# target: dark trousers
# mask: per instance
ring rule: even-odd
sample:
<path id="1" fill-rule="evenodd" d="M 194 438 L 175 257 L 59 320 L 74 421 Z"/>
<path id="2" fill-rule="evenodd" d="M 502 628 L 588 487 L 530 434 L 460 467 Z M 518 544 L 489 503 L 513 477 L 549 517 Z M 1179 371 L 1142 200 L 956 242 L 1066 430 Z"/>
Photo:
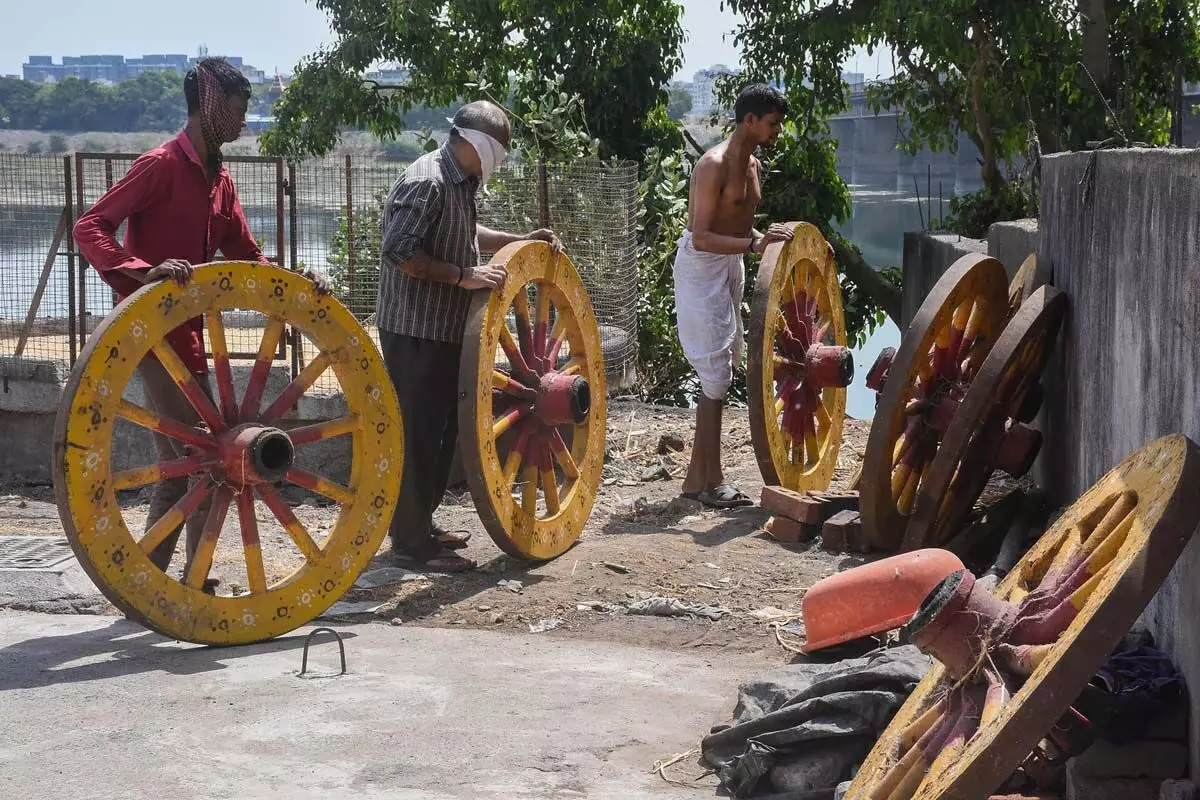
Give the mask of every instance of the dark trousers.
<path id="1" fill-rule="evenodd" d="M 437 554 L 442 549 L 433 534 L 432 518 L 446 490 L 457 442 L 457 391 L 461 345 L 400 335 L 380 330 L 381 349 L 387 369 L 399 399 L 405 433 L 404 469 L 400 495 L 390 528 L 390 535 L 394 549 L 417 558 L 425 559 Z"/>
<path id="2" fill-rule="evenodd" d="M 139 365 L 146 405 L 159 414 L 190 426 L 199 423 L 199 416 L 178 386 L 157 359 L 147 357 Z M 146 531 L 175 505 L 185 495 L 194 479 L 185 476 L 159 481 L 154 487 L 147 516 Z M 190 562 L 199 542 L 210 503 L 207 499 L 186 521 L 186 565 Z M 163 462 L 186 457 L 188 453 L 186 444 L 155 432 L 155 453 L 158 461 Z M 148 557 L 161 570 L 166 571 L 176 549 L 181 527 L 177 527 Z M 208 375 L 195 375 L 197 382 L 209 399 L 213 399 Z"/>

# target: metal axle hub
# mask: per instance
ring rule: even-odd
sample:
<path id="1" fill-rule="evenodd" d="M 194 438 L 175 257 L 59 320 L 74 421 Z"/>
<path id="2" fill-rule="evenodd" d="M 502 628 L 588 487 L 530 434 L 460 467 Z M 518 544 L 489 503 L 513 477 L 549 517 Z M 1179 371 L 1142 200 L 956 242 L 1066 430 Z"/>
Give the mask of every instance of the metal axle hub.
<path id="1" fill-rule="evenodd" d="M 252 485 L 277 481 L 284 477 L 291 468 L 295 458 L 294 446 L 288 434 L 278 428 L 250 423 L 246 423 L 217 436 L 219 458 L 227 480 L 240 486 Z"/>

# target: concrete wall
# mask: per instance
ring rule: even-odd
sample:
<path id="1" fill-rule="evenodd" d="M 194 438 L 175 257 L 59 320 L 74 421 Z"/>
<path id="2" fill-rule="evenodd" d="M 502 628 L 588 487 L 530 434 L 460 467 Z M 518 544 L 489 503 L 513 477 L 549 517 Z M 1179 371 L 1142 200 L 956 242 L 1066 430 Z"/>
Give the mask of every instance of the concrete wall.
<path id="1" fill-rule="evenodd" d="M 968 253 L 987 253 L 987 242 L 954 235 L 919 232 L 906 232 L 904 236 L 901 321 L 900 327 L 902 334 L 911 322 L 921 304 L 942 275 L 953 263 Z"/>
<path id="2" fill-rule="evenodd" d="M 1200 443 L 1200 150 L 1130 150 L 1101 152 L 1095 156 L 1090 192 L 1084 179 L 1090 157 L 1086 154 L 1051 155 L 1043 160 L 1039 263 L 1052 267 L 1055 285 L 1067 292 L 1071 305 L 1057 357 L 1046 372 L 1048 488 L 1060 502 L 1070 502 L 1128 454 L 1159 436 L 1181 432 Z M 1192 542 L 1144 616 L 1159 644 L 1172 654 L 1191 688 L 1191 775 L 1200 774 L 1200 562 L 1200 536 Z"/>

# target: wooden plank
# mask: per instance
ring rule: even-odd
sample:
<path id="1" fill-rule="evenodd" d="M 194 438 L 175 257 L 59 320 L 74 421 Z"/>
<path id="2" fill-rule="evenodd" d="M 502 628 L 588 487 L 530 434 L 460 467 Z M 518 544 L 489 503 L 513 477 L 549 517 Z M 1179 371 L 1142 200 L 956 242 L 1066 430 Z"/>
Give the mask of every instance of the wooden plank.
<path id="1" fill-rule="evenodd" d="M 25 347 L 47 286 L 50 275 L 60 247 L 68 228 L 69 218 L 68 210 L 64 208 L 60 216 L 59 222 L 40 275 L 14 354 L 16 356 L 21 356 Z"/>

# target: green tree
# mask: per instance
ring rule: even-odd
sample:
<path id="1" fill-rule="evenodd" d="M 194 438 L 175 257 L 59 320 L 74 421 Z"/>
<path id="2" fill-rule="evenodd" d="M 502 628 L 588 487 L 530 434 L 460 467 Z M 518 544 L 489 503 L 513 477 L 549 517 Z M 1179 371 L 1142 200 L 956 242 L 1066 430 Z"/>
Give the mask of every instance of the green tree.
<path id="1" fill-rule="evenodd" d="M 693 109 L 693 98 L 691 94 L 685 90 L 679 87 L 670 87 L 668 91 L 668 100 L 667 111 L 671 119 L 677 120 L 681 120 Z"/>
<path id="2" fill-rule="evenodd" d="M 1006 3 L 979 3 L 972 0 L 853 0 L 831 3 L 819 0 L 722 0 L 743 18 L 735 37 L 753 71 L 780 77 L 815 113 L 827 115 L 845 108 L 844 88 L 839 69 L 856 47 L 891 49 L 897 70 L 894 79 L 868 87 L 868 99 L 875 109 L 900 108 L 902 145 L 910 154 L 924 147 L 954 150 L 961 130 L 981 153 L 981 176 L 986 193 L 1000 193 L 1006 181 L 1001 165 L 1025 153 L 1031 134 L 1036 134 L 1042 153 L 1084 148 L 1089 141 L 1110 139 L 1165 144 L 1169 133 L 1169 109 L 1179 75 L 1192 82 L 1200 76 L 1200 18 L 1188 0 L 1079 0 L 1075 3 L 1047 3 L 1040 0 L 1018 0 Z"/>
<path id="3" fill-rule="evenodd" d="M 467 84 L 480 80 L 502 97 L 509 96 L 510 74 L 561 76 L 564 93 L 581 97 L 590 133 L 602 143 L 602 154 L 640 160 L 647 147 L 679 132 L 666 113 L 666 84 L 681 65 L 681 5 L 675 0 L 644 0 L 635 4 L 622 1 L 507 0 L 503 2 L 471 0 L 409 0 L 402 8 L 385 0 L 318 0 L 318 6 L 327 12 L 336 38 L 331 46 L 303 59 L 276 109 L 276 123 L 262 140 L 263 151 L 296 159 L 333 150 L 342 126 L 364 127 L 389 140 L 404 128 L 406 114 L 418 106 L 439 107 L 458 102 Z M 399 87 L 372 85 L 360 76 L 376 62 L 397 62 L 410 71 L 410 81 Z"/>

